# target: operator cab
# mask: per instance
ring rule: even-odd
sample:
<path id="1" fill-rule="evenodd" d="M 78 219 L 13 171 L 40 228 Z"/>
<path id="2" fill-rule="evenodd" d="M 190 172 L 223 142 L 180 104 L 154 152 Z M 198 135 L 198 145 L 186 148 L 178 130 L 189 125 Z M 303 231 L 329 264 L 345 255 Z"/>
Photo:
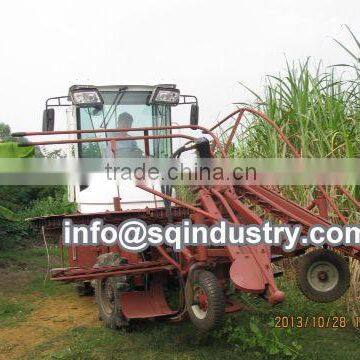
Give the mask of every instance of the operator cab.
<path id="1" fill-rule="evenodd" d="M 111 132 L 84 133 L 73 135 L 79 139 L 112 137 L 121 138 L 121 141 L 83 142 L 73 146 L 69 151 L 68 156 L 83 158 L 167 158 L 171 157 L 173 150 L 172 138 L 142 139 L 136 139 L 137 136 L 170 134 L 172 129 L 157 129 L 147 130 L 143 128 L 171 126 L 171 108 L 180 105 L 191 105 L 190 120 L 191 125 L 197 125 L 198 119 L 198 104 L 195 96 L 181 95 L 175 85 L 158 85 L 154 86 L 134 85 L 88 86 L 75 85 L 70 88 L 68 97 L 51 98 L 47 100 L 43 121 L 43 131 L 54 131 L 54 106 L 67 106 L 67 130 L 76 130 L 111 129 Z M 133 180 L 123 181 L 115 183 L 105 182 L 94 176 L 89 186 L 75 186 L 69 187 L 69 199 L 78 203 L 78 210 L 83 213 L 89 213 L 113 210 L 115 205 L 114 198 L 121 198 L 121 209 L 125 210 L 138 208 L 163 206 L 163 200 L 136 188 Z M 62 102 L 66 100 L 71 102 L 70 106 Z M 159 188 L 161 184 L 155 184 L 155 188 Z"/>
<path id="2" fill-rule="evenodd" d="M 169 126 L 171 125 L 171 106 L 176 105 L 179 101 L 179 93 L 177 89 L 169 89 L 172 103 L 168 104 L 164 102 L 160 103 L 155 103 L 151 101 L 151 97 L 156 87 L 134 86 L 112 87 L 106 86 L 97 88 L 102 98 L 103 102 L 102 106 L 88 107 L 77 107 L 77 129 L 116 129 Z M 159 158 L 166 157 L 170 157 L 172 152 L 171 143 L 171 139 L 157 139 L 149 140 L 148 147 L 143 140 L 132 140 L 116 141 L 116 147 L 115 156 L 124 158 L 135 157 L 154 157 Z M 98 157 L 112 157 L 113 155 L 108 143 L 102 142 L 97 143 L 85 143 L 79 144 L 79 157 L 89 158 Z M 98 133 L 95 136 L 102 137 L 113 137 L 118 136 L 123 138 L 127 138 L 144 135 L 141 131 L 133 131 L 132 132 Z M 164 134 L 170 130 L 157 130 L 157 135 Z M 93 134 L 82 134 L 81 137 L 93 137 Z"/>

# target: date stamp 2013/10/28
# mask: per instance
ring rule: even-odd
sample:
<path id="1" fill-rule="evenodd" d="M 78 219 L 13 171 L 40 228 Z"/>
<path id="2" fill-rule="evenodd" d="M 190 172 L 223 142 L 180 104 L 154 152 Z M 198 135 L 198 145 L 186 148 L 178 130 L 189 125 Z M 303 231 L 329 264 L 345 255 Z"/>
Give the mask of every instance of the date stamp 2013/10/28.
<path id="1" fill-rule="evenodd" d="M 312 316 L 300 315 L 302 316 L 282 315 L 273 317 L 275 322 L 274 327 L 279 328 L 334 328 L 345 328 L 352 325 L 357 328 L 360 328 L 360 316 L 355 316 L 354 318 L 350 318 L 346 316 L 341 315 L 333 316 L 321 316 L 323 315 Z"/>

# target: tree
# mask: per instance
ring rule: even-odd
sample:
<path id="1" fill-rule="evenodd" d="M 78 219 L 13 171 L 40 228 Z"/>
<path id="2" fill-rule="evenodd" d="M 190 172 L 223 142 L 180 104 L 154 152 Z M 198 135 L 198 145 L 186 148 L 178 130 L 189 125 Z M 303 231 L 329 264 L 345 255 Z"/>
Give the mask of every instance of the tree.
<path id="1" fill-rule="evenodd" d="M 6 141 L 11 139 L 11 131 L 10 126 L 2 122 L 0 124 L 0 140 L 4 140 Z"/>

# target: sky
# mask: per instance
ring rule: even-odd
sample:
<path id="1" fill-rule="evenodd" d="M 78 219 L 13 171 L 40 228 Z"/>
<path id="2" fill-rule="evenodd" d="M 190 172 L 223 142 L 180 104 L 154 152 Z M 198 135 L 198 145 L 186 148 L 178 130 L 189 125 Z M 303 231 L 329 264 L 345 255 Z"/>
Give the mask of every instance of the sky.
<path id="1" fill-rule="evenodd" d="M 0 15 L 0 121 L 9 124 L 13 131 L 40 130 L 45 100 L 52 96 L 66 95 L 71 84 L 144 84 L 175 83 L 183 93 L 196 95 L 199 99 L 200 109 L 200 124 L 208 126 L 231 110 L 231 103 L 252 100 L 251 95 L 238 83 L 241 82 L 260 93 L 267 74 L 277 74 L 284 69 L 286 57 L 289 61 L 305 60 L 309 55 L 316 61 L 321 60 L 327 65 L 346 62 L 349 58 L 333 39 L 337 39 L 351 46 L 351 38 L 343 25 L 347 23 L 360 38 L 360 1 L 304 0 L 300 1 L 280 0 L 205 1 L 201 0 L 109 0 L 45 1 L 13 0 L 2 3 Z M 61 124 L 57 124 L 56 129 L 63 128 Z"/>

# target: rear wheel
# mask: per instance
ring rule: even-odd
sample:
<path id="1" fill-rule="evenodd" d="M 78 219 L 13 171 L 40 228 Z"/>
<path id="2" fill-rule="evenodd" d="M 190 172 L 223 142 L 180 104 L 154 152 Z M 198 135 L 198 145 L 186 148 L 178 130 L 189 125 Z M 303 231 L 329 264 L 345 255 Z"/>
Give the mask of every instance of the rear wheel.
<path id="1" fill-rule="evenodd" d="M 306 297 L 313 301 L 324 303 L 333 301 L 338 299 L 346 292 L 349 287 L 350 281 L 350 273 L 348 263 L 344 257 L 334 252 L 324 249 L 320 249 L 307 253 L 301 257 L 297 269 L 297 281 L 300 289 Z"/>
<path id="2" fill-rule="evenodd" d="M 186 286 L 186 303 L 189 316 L 194 325 L 201 331 L 209 331 L 219 326 L 223 320 L 225 309 L 225 304 L 223 292 L 221 288 L 218 284 L 217 279 L 213 273 L 203 270 L 196 270 L 192 277 L 188 279 Z"/>
<path id="3" fill-rule="evenodd" d="M 127 322 L 124 318 L 122 314 L 120 300 L 120 292 L 118 289 L 118 283 L 117 278 L 104 278 L 96 281 L 95 292 L 96 301 L 98 306 L 99 313 L 99 317 L 104 323 L 106 327 L 113 329 L 117 329 L 127 325 Z"/>

